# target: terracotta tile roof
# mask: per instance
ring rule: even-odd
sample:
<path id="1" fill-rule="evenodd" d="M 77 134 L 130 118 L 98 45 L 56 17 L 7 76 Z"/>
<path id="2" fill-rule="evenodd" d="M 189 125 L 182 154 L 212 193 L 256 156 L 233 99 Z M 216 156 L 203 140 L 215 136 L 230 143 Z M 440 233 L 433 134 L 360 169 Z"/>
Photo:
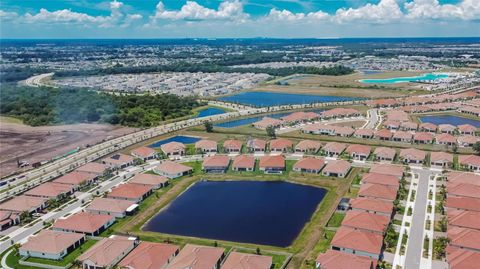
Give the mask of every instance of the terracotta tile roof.
<path id="1" fill-rule="evenodd" d="M 189 166 L 188 166 L 170 161 L 166 160 L 161 163 L 155 169 L 159 171 L 161 171 L 167 174 L 171 174 L 184 173 L 192 170 L 193 169 Z"/>
<path id="2" fill-rule="evenodd" d="M 216 141 L 208 140 L 200 140 L 195 143 L 195 147 L 196 149 L 209 150 L 216 150 L 217 148 L 217 143 Z"/>
<path id="3" fill-rule="evenodd" d="M 320 268 L 325 269 L 375 269 L 377 266 L 377 261 L 371 258 L 357 255 L 338 251 L 328 250 L 324 253 L 322 253 L 317 257 L 316 262 L 320 264 Z"/>
<path id="4" fill-rule="evenodd" d="M 141 242 L 138 246 L 125 257 L 118 265 L 122 268 L 147 269 L 154 269 L 163 268 L 169 263 L 169 259 L 179 250 L 178 246 L 169 244 L 146 242 Z"/>
<path id="5" fill-rule="evenodd" d="M 275 127 L 280 125 L 284 122 L 281 120 L 269 117 L 265 117 L 261 119 L 261 120 L 254 123 L 253 124 L 254 127 L 261 129 L 265 129 L 269 127 Z"/>
<path id="6" fill-rule="evenodd" d="M 128 163 L 133 162 L 134 158 L 131 156 L 120 153 L 117 153 L 105 159 L 106 162 L 109 163 L 113 164 L 120 165 Z"/>
<path id="7" fill-rule="evenodd" d="M 324 160 L 312 157 L 304 157 L 295 163 L 293 167 L 295 169 L 300 169 L 317 170 L 321 170 L 321 169 L 325 164 Z"/>
<path id="8" fill-rule="evenodd" d="M 162 144 L 160 147 L 163 153 L 164 152 L 166 154 L 172 153 L 174 152 L 185 151 L 186 147 L 183 143 L 173 141 L 165 144 Z"/>
<path id="9" fill-rule="evenodd" d="M 47 199 L 45 198 L 29 196 L 23 195 L 19 195 L 21 196 L 16 196 L 11 199 L 1 203 L 0 206 L 0 210 L 5 210 L 17 212 L 31 211 L 35 209 L 39 208 L 47 202 Z"/>
<path id="10" fill-rule="evenodd" d="M 247 147 L 252 148 L 256 148 L 265 149 L 266 145 L 266 141 L 265 140 L 257 139 L 252 139 L 248 141 L 247 142 Z"/>
<path id="11" fill-rule="evenodd" d="M 426 154 L 424 151 L 413 148 L 408 148 L 410 149 L 402 149 L 400 152 L 400 157 L 404 159 L 416 160 L 417 161 L 422 161 L 425 159 L 426 155 Z"/>
<path id="12" fill-rule="evenodd" d="M 324 151 L 334 152 L 339 154 L 343 152 L 345 150 L 346 146 L 345 144 L 336 142 L 328 142 L 323 148 Z"/>
<path id="13" fill-rule="evenodd" d="M 335 108 L 321 112 L 321 116 L 324 117 L 339 117 L 355 115 L 359 114 L 361 113 L 357 110 L 349 108 Z"/>
<path id="14" fill-rule="evenodd" d="M 294 122 L 311 120 L 319 117 L 320 115 L 316 113 L 312 112 L 294 112 L 290 114 L 281 118 L 284 122 Z"/>
<path id="15" fill-rule="evenodd" d="M 438 127 L 439 131 L 444 132 L 454 132 L 452 131 L 456 130 L 456 126 L 449 124 L 439 124 Z"/>
<path id="16" fill-rule="evenodd" d="M 241 150 L 243 142 L 239 140 L 226 140 L 225 142 L 224 140 L 223 146 L 225 149 L 236 150 Z"/>
<path id="17" fill-rule="evenodd" d="M 413 134 L 409 132 L 405 131 L 396 131 L 393 135 L 393 139 L 407 140 L 408 141 L 412 140 L 413 136 Z"/>
<path id="18" fill-rule="evenodd" d="M 367 184 L 362 184 L 358 193 L 359 197 L 368 197 L 381 199 L 393 201 L 396 199 L 397 194 L 397 190 L 394 188 L 383 185 L 365 183 Z"/>
<path id="19" fill-rule="evenodd" d="M 233 161 L 232 167 L 237 168 L 251 168 L 253 169 L 255 165 L 255 159 L 253 156 L 243 155 L 238 155 L 240 156 L 236 156 Z"/>
<path id="20" fill-rule="evenodd" d="M 447 185 L 447 193 L 448 195 L 464 197 L 479 198 L 480 198 L 480 185 L 475 185 L 464 183 L 448 182 Z"/>
<path id="21" fill-rule="evenodd" d="M 379 212 L 387 214 L 391 214 L 393 210 L 393 204 L 390 202 L 372 198 L 365 198 L 359 197 L 350 200 L 350 204 L 352 208 L 365 210 L 368 211 L 372 211 Z"/>
<path id="22" fill-rule="evenodd" d="M 335 134 L 338 135 L 345 136 L 349 136 L 353 134 L 355 130 L 351 127 L 347 126 L 333 126 L 335 131 Z"/>
<path id="23" fill-rule="evenodd" d="M 323 172 L 328 173 L 340 173 L 345 174 L 350 170 L 351 166 L 351 165 L 348 161 L 342 160 L 330 160 L 326 165 L 323 170 Z"/>
<path id="24" fill-rule="evenodd" d="M 480 199 L 464 197 L 453 197 L 449 196 L 446 200 L 445 205 L 446 208 L 460 209 L 464 210 L 480 212 Z"/>
<path id="25" fill-rule="evenodd" d="M 449 269 L 478 269 L 478 265 L 480 264 L 480 252 L 477 252 L 458 248 L 452 247 L 447 247 L 447 261 L 449 265 Z"/>
<path id="26" fill-rule="evenodd" d="M 321 143 L 317 141 L 309 140 L 302 140 L 295 146 L 295 150 L 301 150 L 306 151 L 310 150 L 317 151 L 320 149 L 321 145 Z"/>
<path id="27" fill-rule="evenodd" d="M 224 155 L 216 155 L 214 156 L 208 156 L 204 158 L 202 166 L 205 167 L 228 167 L 229 163 L 230 163 L 230 159 L 228 156 Z"/>
<path id="28" fill-rule="evenodd" d="M 471 165 L 476 167 L 480 167 L 480 156 L 476 155 L 459 155 L 458 158 L 459 163 L 462 165 Z"/>
<path id="29" fill-rule="evenodd" d="M 450 244 L 453 246 L 456 246 L 475 250 L 480 251 L 480 231 L 478 230 L 469 229 L 456 227 L 450 227 L 447 232 L 447 236 L 450 240 Z"/>
<path id="30" fill-rule="evenodd" d="M 401 110 L 397 110 L 388 110 L 386 113 L 386 117 L 388 120 L 403 121 L 409 121 L 409 118 L 408 113 L 405 112 Z"/>
<path id="31" fill-rule="evenodd" d="M 427 132 L 416 132 L 413 137 L 414 141 L 421 141 L 426 142 L 433 141 L 434 137 L 435 136 L 431 133 Z"/>
<path id="32" fill-rule="evenodd" d="M 68 173 L 52 181 L 52 182 L 66 184 L 72 185 L 74 186 L 81 185 L 89 181 L 92 181 L 95 177 L 95 175 L 85 172 L 74 171 L 69 173 Z"/>
<path id="33" fill-rule="evenodd" d="M 141 146 L 143 147 L 139 147 L 131 151 L 131 154 L 137 156 L 144 158 L 147 158 L 152 156 L 156 154 L 156 151 L 153 149 L 149 147 Z"/>
<path id="34" fill-rule="evenodd" d="M 375 155 L 378 157 L 393 159 L 395 159 L 394 158 L 396 154 L 396 150 L 392 148 L 384 147 L 376 147 L 374 151 L 374 155 Z"/>
<path id="35" fill-rule="evenodd" d="M 76 171 L 85 172 L 94 174 L 98 175 L 102 175 L 104 172 L 108 167 L 106 165 L 94 162 L 90 162 L 74 170 Z"/>
<path id="36" fill-rule="evenodd" d="M 449 182 L 462 183 L 464 183 L 476 185 L 480 185 L 480 175 L 475 175 L 477 174 L 466 172 L 450 171 L 446 173 L 446 177 Z"/>
<path id="37" fill-rule="evenodd" d="M 389 164 L 373 164 L 370 170 L 371 173 L 378 173 L 382 174 L 393 175 L 399 178 L 401 178 L 405 169 L 404 166 Z"/>
<path id="38" fill-rule="evenodd" d="M 66 218 L 60 218 L 51 226 L 55 229 L 61 229 L 70 231 L 74 231 L 84 233 L 93 233 L 97 231 L 102 227 L 115 218 L 114 216 L 95 214 L 85 212 L 81 212 L 69 216 Z"/>
<path id="39" fill-rule="evenodd" d="M 269 144 L 271 150 L 276 149 L 282 150 L 290 148 L 294 147 L 293 146 L 293 142 L 287 139 L 282 138 L 278 138 L 278 139 L 271 140 Z"/>
<path id="40" fill-rule="evenodd" d="M 183 269 L 187 268 L 192 269 L 209 269 L 214 268 L 217 263 L 221 258 L 224 253 L 224 248 L 201 246 L 187 244 L 174 259 L 168 267 L 168 269 Z"/>
<path id="41" fill-rule="evenodd" d="M 430 131 L 436 131 L 437 129 L 437 125 L 436 125 L 432 123 L 422 123 L 419 125 L 419 129 L 421 130 Z"/>
<path id="42" fill-rule="evenodd" d="M 24 193 L 27 194 L 25 195 L 44 197 L 55 198 L 62 194 L 64 194 L 72 191 L 72 186 L 70 185 L 58 183 L 50 182 L 46 182 Z"/>
<path id="43" fill-rule="evenodd" d="M 150 185 L 155 186 L 155 185 L 164 184 L 168 182 L 168 178 L 161 176 L 152 174 L 144 173 L 142 174 L 138 174 L 132 177 L 128 182 L 134 184 Z"/>
<path id="44" fill-rule="evenodd" d="M 403 122 L 399 125 L 403 128 L 414 130 L 418 128 L 418 124 L 414 122 L 408 121 L 404 121 L 406 122 Z"/>
<path id="45" fill-rule="evenodd" d="M 274 156 L 273 155 L 269 156 L 263 156 L 260 158 L 259 165 L 262 168 L 285 168 L 285 159 L 282 155 L 278 155 Z"/>
<path id="46" fill-rule="evenodd" d="M 331 245 L 333 246 L 351 249 L 364 252 L 380 255 L 383 243 L 383 236 L 380 234 L 372 233 L 341 226 L 337 231 L 335 235 L 332 240 Z"/>
<path id="47" fill-rule="evenodd" d="M 76 259 L 82 262 L 87 260 L 90 261 L 98 267 L 106 267 L 112 265 L 113 262 L 120 257 L 135 245 L 135 241 L 128 238 L 120 236 L 114 236 L 116 237 L 104 238 L 98 242 L 84 253 Z"/>
<path id="48" fill-rule="evenodd" d="M 362 183 L 367 183 L 384 185 L 391 186 L 398 189 L 399 185 L 399 179 L 395 176 L 391 175 L 387 175 L 376 173 L 367 173 L 362 176 Z"/>
<path id="49" fill-rule="evenodd" d="M 58 254 L 62 252 L 75 243 L 82 239 L 85 235 L 77 233 L 72 233 L 64 232 L 49 230 L 41 230 L 39 233 L 28 238 L 28 241 L 20 247 L 20 250 L 32 252 L 38 252 L 52 254 Z"/>
<path id="50" fill-rule="evenodd" d="M 462 124 L 457 126 L 459 131 L 462 133 L 473 133 L 477 131 L 477 127 L 474 126 L 469 124 Z"/>
<path id="51" fill-rule="evenodd" d="M 431 152 L 430 157 L 430 161 L 433 162 L 447 162 L 452 163 L 453 161 L 453 155 L 449 153 L 443 152 Z"/>
<path id="52" fill-rule="evenodd" d="M 446 133 L 441 133 L 443 134 L 438 134 L 435 138 L 437 142 L 442 143 L 449 143 L 454 144 L 456 143 L 456 139 L 453 135 Z"/>
<path id="53" fill-rule="evenodd" d="M 386 129 L 380 129 L 382 130 L 375 131 L 374 136 L 379 138 L 386 139 L 390 139 L 393 135 L 393 134 L 390 130 Z"/>
<path id="54" fill-rule="evenodd" d="M 371 151 L 371 147 L 366 145 L 354 144 L 349 145 L 346 150 L 350 155 L 355 154 L 359 154 L 368 156 L 369 155 Z"/>
<path id="55" fill-rule="evenodd" d="M 151 186 L 145 186 L 137 184 L 127 183 L 126 184 L 122 184 L 114 188 L 113 188 L 111 192 L 107 194 L 107 197 L 112 198 L 138 199 L 142 197 L 146 194 L 151 191 L 153 187 Z"/>
<path id="56" fill-rule="evenodd" d="M 350 227 L 350 228 L 366 230 L 381 233 L 385 232 L 390 222 L 390 218 L 386 216 L 369 213 L 363 211 L 349 210 L 346 215 L 342 222 L 342 226 Z"/>
<path id="57" fill-rule="evenodd" d="M 462 135 L 457 137 L 457 142 L 460 144 L 465 144 L 472 145 L 479 141 L 480 141 L 480 138 L 472 135 Z"/>
<path id="58" fill-rule="evenodd" d="M 115 213 L 123 213 L 130 207 L 135 204 L 134 202 L 126 200 L 113 199 L 109 198 L 105 198 L 97 197 L 96 199 L 95 197 L 87 208 L 87 210 L 101 211 Z"/>
<path id="59" fill-rule="evenodd" d="M 263 256 L 259 255 L 242 253 L 233 251 L 229 254 L 227 258 L 221 267 L 221 269 L 270 269 L 272 265 L 272 256 Z"/>
<path id="60" fill-rule="evenodd" d="M 480 212 L 471 211 L 457 210 L 450 210 L 447 212 L 448 220 L 448 225 L 450 226 L 454 226 L 471 229 L 480 230 Z"/>
<path id="61" fill-rule="evenodd" d="M 357 129 L 356 131 L 355 129 L 354 135 L 357 136 L 367 136 L 372 137 L 374 135 L 374 131 L 371 129 Z"/>

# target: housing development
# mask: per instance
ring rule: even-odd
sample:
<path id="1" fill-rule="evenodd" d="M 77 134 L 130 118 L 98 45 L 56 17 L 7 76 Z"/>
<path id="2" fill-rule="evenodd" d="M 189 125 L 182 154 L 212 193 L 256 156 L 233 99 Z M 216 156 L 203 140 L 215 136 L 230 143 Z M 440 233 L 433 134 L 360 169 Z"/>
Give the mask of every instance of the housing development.
<path id="1" fill-rule="evenodd" d="M 9 40 L 1 46 L 0 187 L 0 268 L 101 269 L 117 268 L 134 269 L 281 269 L 285 268 L 346 269 L 390 268 L 395 269 L 474 269 L 480 264 L 480 70 L 480 40 L 474 38 L 448 39 L 420 39 L 286 40 L 269 39 L 175 40 L 29 41 Z"/>

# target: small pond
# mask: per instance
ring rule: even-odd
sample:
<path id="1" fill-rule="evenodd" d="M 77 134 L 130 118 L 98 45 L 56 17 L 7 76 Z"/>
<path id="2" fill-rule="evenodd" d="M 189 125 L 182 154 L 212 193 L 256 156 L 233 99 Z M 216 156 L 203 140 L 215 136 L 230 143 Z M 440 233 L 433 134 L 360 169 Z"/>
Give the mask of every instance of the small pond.
<path id="1" fill-rule="evenodd" d="M 247 243 L 260 244 L 285 247 L 291 244 L 311 217 L 326 194 L 326 190 L 321 188 L 285 182 L 241 181 L 228 181 L 224 182 L 202 181 L 195 184 L 174 200 L 169 206 L 162 210 L 147 223 L 144 230 L 170 234 Z"/>
<path id="2" fill-rule="evenodd" d="M 213 126 L 224 128 L 233 128 L 245 125 L 253 124 L 253 123 L 261 120 L 262 118 L 267 117 L 279 119 L 280 118 L 291 114 L 291 112 L 286 112 L 288 113 L 282 113 L 270 114 L 266 115 L 247 118 L 240 119 L 223 122 L 216 124 Z M 325 110 L 312 110 L 308 112 L 312 112 L 319 113 L 323 111 Z"/>
<path id="3" fill-rule="evenodd" d="M 179 142 L 185 144 L 192 144 L 200 140 L 201 138 L 189 136 L 184 136 L 178 135 L 180 136 L 176 136 L 161 140 L 156 142 L 149 145 L 149 147 L 154 148 L 160 147 L 162 145 L 171 142 Z"/>
<path id="4" fill-rule="evenodd" d="M 199 111 L 197 118 L 199 118 L 216 115 L 220 114 L 224 114 L 226 111 L 223 109 L 214 107 L 210 107 Z"/>
<path id="5" fill-rule="evenodd" d="M 450 77 L 446 74 L 442 74 L 428 73 L 429 74 L 418 75 L 420 76 L 406 77 L 398 77 L 382 79 L 366 79 L 360 80 L 360 82 L 365 83 L 387 84 L 402 83 L 414 82 L 427 81 L 432 81 L 434 80 L 447 78 Z"/>
<path id="6" fill-rule="evenodd" d="M 432 123 L 437 125 L 442 124 L 449 124 L 457 126 L 460 125 L 465 124 L 469 124 L 474 126 L 480 128 L 480 120 L 476 120 L 457 116 L 449 115 L 432 115 L 430 116 L 423 116 L 419 118 L 422 122 L 428 123 Z"/>

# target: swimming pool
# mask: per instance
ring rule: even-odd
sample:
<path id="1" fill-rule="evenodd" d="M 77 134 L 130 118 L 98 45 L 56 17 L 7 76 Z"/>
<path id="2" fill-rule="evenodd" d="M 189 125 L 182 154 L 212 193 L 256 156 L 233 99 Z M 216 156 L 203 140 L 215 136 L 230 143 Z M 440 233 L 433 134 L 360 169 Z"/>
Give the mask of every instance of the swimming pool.
<path id="1" fill-rule="evenodd" d="M 448 78 L 449 76 L 446 74 L 427 73 L 429 74 L 418 75 L 420 76 L 408 77 L 399 77 L 383 79 L 366 79 L 360 80 L 360 82 L 365 83 L 389 84 L 400 83 L 413 82 L 426 81 L 430 81 L 440 79 Z"/>

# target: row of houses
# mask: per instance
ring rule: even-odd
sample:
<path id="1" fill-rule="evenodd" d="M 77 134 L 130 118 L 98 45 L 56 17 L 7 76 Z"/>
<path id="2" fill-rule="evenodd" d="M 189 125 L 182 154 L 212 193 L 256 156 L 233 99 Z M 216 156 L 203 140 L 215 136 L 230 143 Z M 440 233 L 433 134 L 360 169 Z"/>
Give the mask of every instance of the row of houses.
<path id="1" fill-rule="evenodd" d="M 316 120 L 337 118 L 354 117 L 362 115 L 359 111 L 351 108 L 334 108 L 329 110 L 323 111 L 321 113 L 309 112 L 295 112 L 283 117 L 279 119 L 268 117 L 264 117 L 259 121 L 252 124 L 254 128 L 261 129 L 266 129 L 270 127 L 277 128 L 284 126 L 290 126 L 295 124 L 302 123 L 311 122 Z"/>
<path id="2" fill-rule="evenodd" d="M 436 125 L 432 123 L 424 123 L 418 124 L 414 122 L 410 121 L 406 121 L 386 120 L 381 124 L 386 128 L 390 130 L 397 130 L 414 132 L 418 131 L 422 132 L 437 133 L 435 132 L 450 134 L 455 135 L 453 134 L 470 135 L 475 135 L 478 130 L 475 126 L 468 124 L 461 124 L 456 126 L 449 124 L 442 124 Z"/>
<path id="3" fill-rule="evenodd" d="M 396 107 L 407 106 L 418 106 L 438 104 L 446 104 L 454 102 L 470 100 L 474 98 L 479 94 L 474 90 L 456 94 L 447 94 L 427 96 L 413 96 L 402 98 L 380 99 L 375 99 L 366 101 L 366 104 L 371 107 L 384 108 Z"/>
<path id="4" fill-rule="evenodd" d="M 77 258 L 83 269 L 102 269 L 119 268 L 152 269 L 156 268 L 175 269 L 194 268 L 217 269 L 234 269 L 239 268 L 262 269 L 270 269 L 272 265 L 272 257 L 233 251 L 229 253 L 227 258 L 223 248 L 187 244 L 181 249 L 176 245 L 170 244 L 141 241 L 134 237 L 113 235 L 109 237 L 101 239 Z M 56 260 L 62 255 L 64 256 L 88 240 L 84 234 L 62 232 L 51 230 L 43 230 L 39 233 L 29 238 L 28 242 L 19 248 L 20 255 L 27 257 L 35 257 Z"/>
<path id="5" fill-rule="evenodd" d="M 476 268 L 480 262 L 480 176 L 472 173 L 458 172 L 448 172 L 446 175 L 446 198 L 445 207 L 447 218 L 447 231 L 448 245 L 446 248 L 446 259 L 451 269 L 470 268 Z"/>
<path id="6" fill-rule="evenodd" d="M 377 268 L 378 259 L 382 259 L 383 245 L 383 238 L 390 224 L 392 216 L 394 215 L 393 202 L 396 198 L 399 187 L 399 182 L 403 176 L 404 171 L 404 167 L 387 164 L 375 164 L 368 173 L 363 175 L 359 192 L 358 197 L 350 201 L 350 206 L 340 226 L 337 230 L 331 242 L 331 249 L 319 255 L 316 260 L 316 268 L 321 269 L 353 268 L 360 269 L 372 269 Z"/>

